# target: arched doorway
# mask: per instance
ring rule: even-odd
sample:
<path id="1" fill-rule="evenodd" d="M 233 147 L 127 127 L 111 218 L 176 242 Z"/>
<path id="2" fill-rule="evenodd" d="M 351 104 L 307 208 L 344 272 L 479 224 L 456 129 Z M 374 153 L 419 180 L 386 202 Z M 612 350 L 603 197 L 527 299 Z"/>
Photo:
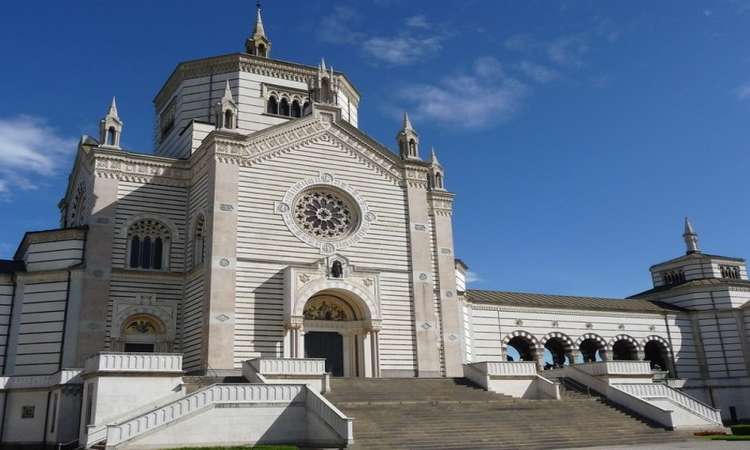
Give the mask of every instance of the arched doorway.
<path id="1" fill-rule="evenodd" d="M 335 281 L 343 287 L 322 289 L 313 294 L 304 302 L 299 302 L 300 306 L 304 305 L 296 319 L 293 315 L 288 330 L 289 351 L 285 351 L 285 356 L 295 358 L 324 358 L 326 362 L 326 371 L 334 376 L 355 377 L 379 377 L 379 353 L 378 346 L 379 320 L 373 319 L 370 304 L 352 290 L 346 289 L 345 281 Z"/>
<path id="2" fill-rule="evenodd" d="M 547 340 L 544 346 L 546 352 L 549 352 L 549 362 L 547 359 L 545 354 L 545 368 L 548 368 L 548 364 L 553 368 L 559 368 L 573 362 L 570 354 L 570 350 L 563 339 L 556 337 Z"/>
<path id="3" fill-rule="evenodd" d="M 543 348 L 534 336 L 524 331 L 515 331 L 503 338 L 501 350 L 505 360 L 513 362 L 518 361 L 535 362 L 538 368 L 541 369 L 543 360 Z"/>

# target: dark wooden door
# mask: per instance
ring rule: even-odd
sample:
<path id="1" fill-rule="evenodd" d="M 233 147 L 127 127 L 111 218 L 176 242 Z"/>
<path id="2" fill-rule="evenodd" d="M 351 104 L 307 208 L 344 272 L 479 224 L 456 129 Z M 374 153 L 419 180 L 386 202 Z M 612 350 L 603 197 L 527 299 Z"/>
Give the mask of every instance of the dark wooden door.
<path id="1" fill-rule="evenodd" d="M 340 334 L 333 332 L 307 332 L 305 335 L 305 356 L 309 358 L 326 358 L 325 370 L 335 376 L 343 376 L 343 340 Z"/>

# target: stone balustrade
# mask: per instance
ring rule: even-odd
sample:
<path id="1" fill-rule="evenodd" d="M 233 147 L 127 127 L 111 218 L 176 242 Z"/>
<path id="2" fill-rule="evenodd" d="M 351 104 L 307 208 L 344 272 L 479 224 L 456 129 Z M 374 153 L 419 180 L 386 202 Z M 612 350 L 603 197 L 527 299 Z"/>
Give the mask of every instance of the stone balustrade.
<path id="1" fill-rule="evenodd" d="M 497 361 L 493 362 L 485 362 L 475 363 L 481 366 L 484 365 L 484 371 L 490 376 L 533 376 L 537 375 L 537 367 L 535 362 L 517 361 L 519 362 L 500 362 Z"/>
<path id="2" fill-rule="evenodd" d="M 188 416 L 204 412 L 223 404 L 232 407 L 238 407 L 244 404 L 276 405 L 285 407 L 304 406 L 307 413 L 316 415 L 334 431 L 341 446 L 353 442 L 352 419 L 348 418 L 320 395 L 303 384 L 216 384 L 195 392 L 165 405 L 108 426 L 106 436 L 107 447 L 116 448 L 121 444 L 175 423 Z"/>
<path id="3" fill-rule="evenodd" d="M 720 410 L 712 407 L 683 392 L 663 384 L 645 383 L 637 384 L 617 384 L 615 387 L 636 397 L 647 400 L 660 399 L 666 399 L 677 404 L 690 411 L 719 426 L 722 425 Z"/>
<path id="4" fill-rule="evenodd" d="M 307 376 L 320 376 L 325 374 L 325 359 L 321 358 L 258 358 L 247 361 L 258 373 L 265 376 L 272 375 Z"/>
<path id="5" fill-rule="evenodd" d="M 94 355 L 87 359 L 85 365 L 85 371 L 88 373 L 101 372 L 147 372 L 170 373 L 182 372 L 182 354 L 152 353 L 132 353 L 110 352 L 102 352 Z"/>
<path id="6" fill-rule="evenodd" d="M 652 374 L 649 361 L 600 361 L 580 364 L 576 364 L 575 367 L 593 376 L 651 376 Z"/>

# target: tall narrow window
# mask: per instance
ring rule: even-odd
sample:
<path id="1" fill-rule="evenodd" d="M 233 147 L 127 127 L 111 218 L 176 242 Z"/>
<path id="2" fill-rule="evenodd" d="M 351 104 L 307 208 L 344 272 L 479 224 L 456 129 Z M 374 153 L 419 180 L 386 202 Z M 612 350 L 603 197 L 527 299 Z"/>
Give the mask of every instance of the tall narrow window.
<path id="1" fill-rule="evenodd" d="M 290 112 L 289 103 L 287 99 L 286 98 L 282 98 L 280 102 L 279 109 L 279 115 L 285 116 L 289 116 Z"/>
<path id="2" fill-rule="evenodd" d="M 132 224 L 128 231 L 129 253 L 128 259 L 129 267 L 135 269 L 164 270 L 168 269 L 170 241 L 171 238 L 169 229 L 159 221 L 152 219 L 145 219 Z"/>
<path id="3" fill-rule="evenodd" d="M 279 109 L 278 102 L 275 96 L 271 96 L 267 104 L 267 112 L 271 114 L 277 114 L 279 113 Z"/>
<path id="4" fill-rule="evenodd" d="M 111 127 L 108 129 L 106 143 L 108 145 L 115 145 L 116 139 L 116 131 L 114 127 Z"/>
<path id="5" fill-rule="evenodd" d="M 409 145 L 409 155 L 413 157 L 415 157 L 417 152 L 416 151 L 416 142 L 414 139 L 410 139 L 409 142 L 408 147 Z"/>
<path id="6" fill-rule="evenodd" d="M 136 268 L 140 267 L 140 256 L 141 244 L 140 237 L 136 235 L 131 238 L 130 265 L 131 268 Z"/>
<path id="7" fill-rule="evenodd" d="M 442 175 L 440 173 L 436 173 L 435 176 L 435 187 L 438 189 L 442 189 L 443 187 Z"/>

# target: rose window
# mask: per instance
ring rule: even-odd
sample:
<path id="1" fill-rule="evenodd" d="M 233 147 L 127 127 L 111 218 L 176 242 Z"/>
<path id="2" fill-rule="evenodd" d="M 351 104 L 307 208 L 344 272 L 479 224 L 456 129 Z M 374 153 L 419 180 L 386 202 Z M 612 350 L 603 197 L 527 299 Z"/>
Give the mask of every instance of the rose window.
<path id="1" fill-rule="evenodd" d="M 335 240 L 343 238 L 350 234 L 356 226 L 356 217 L 352 203 L 348 198 L 331 191 L 318 189 L 304 192 L 297 199 L 294 212 L 295 221 L 302 230 L 318 239 L 325 240 Z"/>

